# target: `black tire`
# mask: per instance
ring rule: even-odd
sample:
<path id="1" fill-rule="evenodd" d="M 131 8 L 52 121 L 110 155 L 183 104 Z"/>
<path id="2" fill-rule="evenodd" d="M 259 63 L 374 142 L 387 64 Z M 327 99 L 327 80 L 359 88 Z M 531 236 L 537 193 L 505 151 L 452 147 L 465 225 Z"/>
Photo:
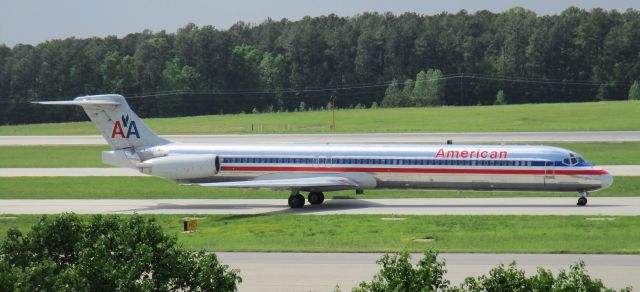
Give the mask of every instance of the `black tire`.
<path id="1" fill-rule="evenodd" d="M 321 192 L 310 192 L 308 196 L 308 199 L 309 203 L 313 205 L 317 205 L 322 204 L 325 198 L 323 193 Z"/>
<path id="2" fill-rule="evenodd" d="M 305 203 L 305 199 L 302 195 L 298 194 L 294 194 L 296 195 L 291 195 L 288 200 L 288 203 L 291 208 L 301 208 L 303 207 Z"/>
<path id="3" fill-rule="evenodd" d="M 578 200 L 578 201 L 577 205 L 579 206 L 583 206 L 587 205 L 587 198 L 583 197 L 580 197 Z"/>

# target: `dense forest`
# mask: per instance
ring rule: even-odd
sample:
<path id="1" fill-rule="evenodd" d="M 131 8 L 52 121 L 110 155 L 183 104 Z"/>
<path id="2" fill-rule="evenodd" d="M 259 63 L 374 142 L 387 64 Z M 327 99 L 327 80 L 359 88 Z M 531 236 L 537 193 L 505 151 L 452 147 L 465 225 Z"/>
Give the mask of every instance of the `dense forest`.
<path id="1" fill-rule="evenodd" d="M 0 46 L 0 124 L 80 120 L 86 119 L 79 110 L 45 109 L 27 102 L 45 99 L 67 99 L 85 94 L 118 93 L 125 95 L 135 110 L 145 117 L 174 116 L 250 112 L 290 111 L 326 107 L 333 97 L 338 107 L 466 105 L 505 103 L 562 102 L 627 99 L 633 81 L 640 79 L 640 11 L 631 9 L 623 12 L 594 9 L 589 11 L 571 7 L 556 15 L 537 16 L 534 12 L 519 7 L 500 13 L 481 11 L 471 14 L 464 11 L 427 16 L 414 13 L 392 14 L 365 13 L 350 17 L 329 16 L 307 17 L 297 21 L 269 19 L 259 24 L 237 23 L 226 30 L 188 24 L 174 33 L 145 31 L 118 37 L 52 40 L 36 45 Z"/>

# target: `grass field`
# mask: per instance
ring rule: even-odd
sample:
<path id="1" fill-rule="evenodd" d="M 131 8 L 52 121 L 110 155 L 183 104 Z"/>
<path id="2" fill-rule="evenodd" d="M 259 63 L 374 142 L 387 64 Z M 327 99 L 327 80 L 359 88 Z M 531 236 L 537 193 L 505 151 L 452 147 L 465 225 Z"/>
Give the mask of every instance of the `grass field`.
<path id="1" fill-rule="evenodd" d="M 175 235 L 185 247 L 196 250 L 203 249 L 211 251 L 275 251 L 298 252 L 388 252 L 406 250 L 418 253 L 430 248 L 445 252 L 522 253 L 640 253 L 640 216 L 611 217 L 607 220 L 592 220 L 588 217 L 578 216 L 402 216 L 403 220 L 392 221 L 384 220 L 382 215 L 335 215 L 315 216 L 287 215 L 227 216 L 223 215 L 199 216 L 197 233 L 181 233 L 183 215 L 155 215 L 156 220 L 164 227 L 165 232 Z M 39 215 L 1 215 L 0 220 L 0 238 L 5 238 L 7 228 L 14 227 L 26 231 L 38 219 Z M 433 238 L 432 242 L 416 242 L 420 238 Z"/>
<path id="2" fill-rule="evenodd" d="M 44 168 L 49 167 L 110 167 L 101 163 L 101 151 L 111 150 L 108 146 L 78 145 L 72 146 L 0 146 L 0 168 L 13 168 L 36 167 Z"/>
<path id="3" fill-rule="evenodd" d="M 286 199 L 290 193 L 284 191 L 229 189 L 179 185 L 173 182 L 154 177 L 0 177 L 0 199 L 165 199 L 176 198 L 213 199 L 234 198 L 239 199 L 258 198 L 277 198 Z M 367 190 L 363 196 L 356 196 L 353 191 L 330 192 L 326 194 L 327 198 L 342 198 L 346 197 L 365 198 L 419 198 L 442 197 L 520 197 L 543 196 L 563 196 L 574 197 L 577 193 L 570 192 L 564 193 L 542 192 L 512 192 L 436 191 L 414 190 Z M 602 191 L 592 193 L 592 197 L 605 196 L 640 196 L 640 177 L 615 177 L 613 186 Z"/>
<path id="4" fill-rule="evenodd" d="M 101 151 L 109 150 L 108 146 L 92 146 L 87 145 L 83 146 L 0 146 L 0 167 L 4 168 L 15 167 L 109 167 L 101 163 Z M 578 152 L 582 154 L 591 162 L 597 164 L 613 164 L 624 165 L 622 164 L 635 165 L 640 164 L 640 143 L 636 142 L 626 142 L 622 143 L 546 143 L 546 145 L 551 145 L 570 149 Z"/>
<path id="5" fill-rule="evenodd" d="M 372 132 L 474 132 L 497 131 L 565 131 L 588 130 L 640 130 L 640 120 L 637 115 L 640 110 L 640 102 L 629 101 L 543 104 L 455 107 L 337 110 L 337 133 Z M 144 119 L 159 134 L 217 134 L 240 133 L 328 133 L 331 116 L 331 111 L 316 111 L 312 112 L 225 115 L 172 118 Z M 0 135 L 74 135 L 97 134 L 97 130 L 88 122 L 73 123 L 43 124 L 12 126 L 0 126 Z"/>

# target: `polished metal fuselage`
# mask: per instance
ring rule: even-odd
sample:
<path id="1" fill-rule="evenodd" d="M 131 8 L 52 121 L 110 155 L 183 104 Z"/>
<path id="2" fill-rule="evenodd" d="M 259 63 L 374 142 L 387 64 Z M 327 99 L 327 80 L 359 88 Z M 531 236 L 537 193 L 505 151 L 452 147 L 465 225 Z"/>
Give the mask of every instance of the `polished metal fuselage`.
<path id="1" fill-rule="evenodd" d="M 428 145 L 406 144 L 289 144 L 285 143 L 219 144 L 197 144 L 173 143 L 145 149 L 150 152 L 154 151 L 168 155 L 215 154 L 221 158 L 221 171 L 215 176 L 194 180 L 198 182 L 219 182 L 255 179 L 262 176 L 278 174 L 279 178 L 296 178 L 324 174 L 336 175 L 351 173 L 364 173 L 372 175 L 376 181 L 375 188 L 394 189 L 509 190 L 534 191 L 591 191 L 608 187 L 612 182 L 612 177 L 604 170 L 585 161 L 574 164 L 565 164 L 562 160 L 580 155 L 564 148 L 544 146 L 500 145 Z"/>

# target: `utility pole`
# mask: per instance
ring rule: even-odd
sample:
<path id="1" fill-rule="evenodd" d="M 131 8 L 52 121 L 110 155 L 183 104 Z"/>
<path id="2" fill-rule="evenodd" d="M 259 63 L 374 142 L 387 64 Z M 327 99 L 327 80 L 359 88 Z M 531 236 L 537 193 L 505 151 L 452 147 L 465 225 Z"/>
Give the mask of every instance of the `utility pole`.
<path id="1" fill-rule="evenodd" d="M 463 86 L 464 72 L 462 72 L 460 76 L 460 104 L 458 105 L 462 106 L 463 104 L 463 94 L 464 90 Z"/>
<path id="2" fill-rule="evenodd" d="M 332 104 L 332 128 L 335 132 L 336 127 L 335 112 L 335 103 L 336 97 L 337 96 L 333 95 L 331 100 Z"/>

